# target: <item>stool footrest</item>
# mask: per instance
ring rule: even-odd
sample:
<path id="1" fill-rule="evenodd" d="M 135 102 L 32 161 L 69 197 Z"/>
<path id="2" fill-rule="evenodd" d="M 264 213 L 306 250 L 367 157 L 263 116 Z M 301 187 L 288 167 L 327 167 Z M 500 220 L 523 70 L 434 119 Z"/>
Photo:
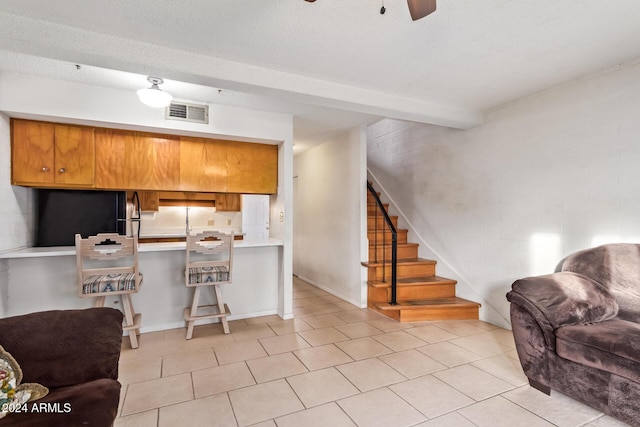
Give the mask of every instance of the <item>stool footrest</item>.
<path id="1" fill-rule="evenodd" d="M 228 306 L 224 303 L 224 311 L 220 313 L 220 310 L 217 304 L 212 305 L 198 306 L 195 315 L 191 316 L 191 308 L 189 307 L 184 309 L 184 319 L 187 321 L 191 321 L 203 319 L 222 318 L 227 316 L 231 314 Z M 202 310 L 201 314 L 197 313 Z"/>
<path id="2" fill-rule="evenodd" d="M 197 306 L 195 315 L 191 315 L 191 308 L 189 307 L 184 309 L 184 318 L 187 324 L 187 332 L 186 339 L 189 340 L 192 336 L 195 323 L 196 320 L 220 318 L 225 334 L 229 334 L 228 320 L 226 320 L 227 316 L 231 314 L 227 304 L 223 304 L 224 311 L 222 313 L 217 304 L 209 305 Z M 197 314 L 199 310 L 205 311 L 201 314 Z"/>
<path id="3" fill-rule="evenodd" d="M 141 317 L 142 317 L 141 313 L 135 313 L 134 315 L 133 324 L 129 325 L 123 324 L 123 329 L 124 331 L 128 331 L 132 330 L 139 329 L 141 324 Z"/>

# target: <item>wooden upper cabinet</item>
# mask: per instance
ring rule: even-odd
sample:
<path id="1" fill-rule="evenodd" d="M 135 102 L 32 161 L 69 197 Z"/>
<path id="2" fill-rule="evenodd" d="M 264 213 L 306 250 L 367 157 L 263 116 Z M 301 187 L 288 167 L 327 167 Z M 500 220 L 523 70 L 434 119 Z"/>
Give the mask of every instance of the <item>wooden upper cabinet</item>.
<path id="1" fill-rule="evenodd" d="M 159 209 L 159 191 L 137 191 L 139 202 L 141 212 L 157 212 Z M 126 194 L 127 201 L 134 202 L 134 195 L 135 191 L 128 190 Z"/>
<path id="2" fill-rule="evenodd" d="M 227 158 L 227 141 L 222 141 L 210 139 L 189 137 L 180 137 L 180 190 L 185 191 L 214 192 L 227 192 L 227 177 L 228 173 Z"/>
<path id="3" fill-rule="evenodd" d="M 272 194 L 277 193 L 278 169 L 278 147 L 274 145 L 202 138 L 175 136 L 151 133 L 59 124 L 17 119 L 11 120 L 12 171 L 12 184 L 36 187 L 67 188 L 88 188 L 118 190 L 197 192 L 201 193 Z M 238 208 L 238 196 L 225 196 L 222 206 L 233 211 Z"/>
<path id="4" fill-rule="evenodd" d="M 278 147 L 274 145 L 228 141 L 228 148 L 227 159 L 228 165 L 227 188 L 227 192 L 232 193 L 261 194 L 275 194 L 277 190 L 278 168 Z"/>
<path id="5" fill-rule="evenodd" d="M 180 207 L 184 206 L 195 207 L 210 207 L 212 208 L 216 206 L 216 193 L 183 192 L 159 192 L 159 206 L 176 206 Z"/>
<path id="6" fill-rule="evenodd" d="M 106 129 L 96 129 L 96 187 L 103 189 L 171 190 L 178 188 L 180 183 L 180 142 L 178 137 L 147 133 Z"/>
<path id="7" fill-rule="evenodd" d="M 139 191 L 140 207 L 141 211 L 148 211 L 157 212 L 159 209 L 159 193 L 154 191 L 144 191 L 140 192 Z"/>
<path id="8" fill-rule="evenodd" d="M 237 212 L 241 211 L 241 195 L 232 193 L 217 193 L 215 196 L 215 202 L 216 210 L 220 212 L 226 211 Z"/>
<path id="9" fill-rule="evenodd" d="M 18 185 L 69 188 L 92 188 L 94 184 L 94 166 L 95 162 L 94 139 L 94 129 L 89 127 L 62 125 L 50 123 L 13 119 L 11 124 L 12 138 L 12 183 Z"/>
<path id="10" fill-rule="evenodd" d="M 94 182 L 95 162 L 95 153 L 94 132 L 94 128 L 60 125 L 55 125 L 55 182 L 59 184 L 80 185 L 93 186 Z"/>
<path id="11" fill-rule="evenodd" d="M 50 123 L 33 122 L 13 119 L 11 123 L 12 167 L 12 184 L 54 183 L 54 125 Z"/>
<path id="12" fill-rule="evenodd" d="M 187 191 L 227 193 L 242 193 L 275 194 L 277 190 L 278 156 L 278 146 L 272 145 L 201 138 L 180 137 L 180 190 Z M 232 209 L 236 208 L 237 204 L 233 198 Z"/>

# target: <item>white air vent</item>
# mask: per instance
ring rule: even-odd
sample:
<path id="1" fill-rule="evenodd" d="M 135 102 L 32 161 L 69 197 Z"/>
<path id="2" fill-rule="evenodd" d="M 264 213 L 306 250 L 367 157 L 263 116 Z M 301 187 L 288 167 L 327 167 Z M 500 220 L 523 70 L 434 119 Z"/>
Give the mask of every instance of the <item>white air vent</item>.
<path id="1" fill-rule="evenodd" d="M 168 120 L 178 120 L 208 124 L 208 105 L 200 105 L 177 102 L 172 102 L 165 110 L 165 118 Z"/>

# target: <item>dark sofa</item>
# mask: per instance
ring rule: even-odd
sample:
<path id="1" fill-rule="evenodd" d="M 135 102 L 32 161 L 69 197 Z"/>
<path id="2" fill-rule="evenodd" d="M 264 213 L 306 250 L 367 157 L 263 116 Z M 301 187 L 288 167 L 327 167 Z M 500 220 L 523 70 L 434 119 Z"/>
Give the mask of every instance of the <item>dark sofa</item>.
<path id="1" fill-rule="evenodd" d="M 122 312 L 112 308 L 92 308 L 84 310 L 47 311 L 0 319 L 0 345 L 13 356 L 20 365 L 23 373 L 23 383 L 38 383 L 50 389 L 48 395 L 34 402 L 29 402 L 28 409 L 36 402 L 43 412 L 11 413 L 0 420 L 0 426 L 92 426 L 107 427 L 113 424 L 117 414 L 121 386 L 117 379 L 122 337 Z"/>
<path id="2" fill-rule="evenodd" d="M 519 359 L 531 386 L 550 395 L 551 388 L 632 425 L 640 425 L 640 244 L 609 244 L 575 253 L 564 259 L 553 274 L 526 278 L 514 282 L 507 298 L 511 303 L 511 322 Z"/>

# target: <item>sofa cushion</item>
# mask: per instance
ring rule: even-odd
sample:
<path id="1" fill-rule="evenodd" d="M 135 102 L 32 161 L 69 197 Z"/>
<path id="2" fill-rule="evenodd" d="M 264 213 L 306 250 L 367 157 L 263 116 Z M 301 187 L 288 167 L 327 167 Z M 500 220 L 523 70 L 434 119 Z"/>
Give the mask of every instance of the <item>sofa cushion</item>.
<path id="1" fill-rule="evenodd" d="M 118 379 L 118 368 L 122 339 L 122 313 L 116 309 L 103 307 L 80 310 L 58 310 L 34 313 L 0 319 L 0 343 L 19 362 L 23 372 L 25 382 L 37 382 L 51 389 L 68 386 L 101 378 Z"/>
<path id="2" fill-rule="evenodd" d="M 561 272 L 553 274 L 522 279 L 513 283 L 512 290 L 508 296 L 509 300 L 513 302 L 519 299 L 523 299 L 536 307 L 554 328 L 570 325 L 599 322 L 615 317 L 618 311 L 618 306 L 612 295 L 604 288 L 594 281 L 585 276 L 570 272 Z"/>
<path id="3" fill-rule="evenodd" d="M 111 426 L 116 418 L 120 394 L 121 385 L 118 381 L 110 379 L 99 379 L 77 385 L 55 389 L 51 389 L 47 396 L 37 401 L 27 403 L 25 408 L 28 412 L 11 414 L 0 421 L 0 427 L 8 426 L 17 427 L 41 427 L 80 426 L 84 425 L 95 426 Z"/>
<path id="4" fill-rule="evenodd" d="M 556 349 L 558 355 L 563 358 L 615 374 L 636 382 L 640 382 L 640 324 L 618 318 L 594 324 L 582 325 L 574 325 L 562 327 L 556 330 Z"/>
<path id="5" fill-rule="evenodd" d="M 603 286 L 613 295 L 619 306 L 619 312 L 618 316 L 626 320 L 640 322 L 640 244 L 618 243 L 616 244 L 607 244 L 575 253 L 567 257 L 559 266 L 564 271 L 572 271 L 589 277 Z"/>

